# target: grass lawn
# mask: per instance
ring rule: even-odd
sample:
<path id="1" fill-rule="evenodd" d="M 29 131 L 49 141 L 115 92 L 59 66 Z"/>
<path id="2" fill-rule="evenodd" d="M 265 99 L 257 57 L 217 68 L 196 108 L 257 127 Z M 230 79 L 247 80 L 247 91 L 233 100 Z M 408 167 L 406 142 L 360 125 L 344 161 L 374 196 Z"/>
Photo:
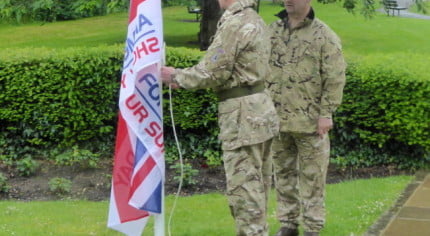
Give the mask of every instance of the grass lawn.
<path id="1" fill-rule="evenodd" d="M 45 24 L 37 23 L 21 25 L 12 25 L 0 24 L 0 48 L 42 47 L 58 48 L 84 46 L 89 47 L 104 44 L 124 44 L 127 27 L 127 16 L 124 12 L 119 14 L 113 14 L 106 16 L 89 18 L 72 21 L 65 21 Z"/>
<path id="2" fill-rule="evenodd" d="M 317 17 L 323 20 L 338 33 L 342 40 L 344 49 L 347 55 L 378 53 L 409 52 L 420 53 L 430 53 L 430 45 L 428 41 L 430 37 L 430 21 L 426 20 L 394 17 L 389 17 L 384 13 L 378 13 L 373 19 L 367 20 L 358 13 L 354 15 L 349 13 L 338 4 L 321 4 L 315 1 L 313 3 Z M 123 44 L 126 35 L 127 13 L 121 13 L 100 17 L 96 17 L 72 21 L 43 24 L 34 24 L 15 26 L 0 24 L 0 48 L 33 47 L 46 47 L 59 48 L 81 46 L 94 46 L 102 44 Z M 164 30 L 165 40 L 168 46 L 180 46 L 198 48 L 196 42 L 199 29 L 199 23 L 194 21 L 196 16 L 189 14 L 184 6 L 176 7 L 168 7 L 163 9 L 164 21 Z M 277 18 L 273 15 L 283 8 L 264 0 L 260 8 L 260 13 L 268 24 Z"/>
<path id="3" fill-rule="evenodd" d="M 104 201 L 100 202 L 76 201 L 64 200 L 66 201 L 34 202 L 0 201 L 0 235 L 29 235 L 33 236 L 62 235 L 66 236 L 91 235 L 103 236 L 114 235 L 122 235 L 106 227 L 108 202 Z M 393 176 L 393 177 L 351 181 L 327 186 L 327 221 L 326 226 L 320 235 L 335 236 L 361 235 L 385 211 L 393 204 L 406 185 L 413 179 L 409 176 Z M 229 213 L 226 199 L 222 194 L 215 194 L 196 195 L 188 197 L 180 197 L 175 210 L 171 227 L 172 236 L 219 236 L 234 235 L 234 223 Z M 269 205 L 269 213 L 270 235 L 274 234 L 279 226 L 275 218 L 275 199 L 272 193 Z M 173 202 L 175 196 L 167 196 L 166 201 L 166 226 Z M 144 235 L 152 235 L 153 229 L 151 220 L 145 230 Z"/>
<path id="4" fill-rule="evenodd" d="M 349 55 L 360 54 L 403 52 L 430 53 L 430 45 L 428 41 L 430 38 L 430 21 L 417 19 L 393 17 L 389 17 L 384 13 L 379 13 L 372 19 L 366 19 L 357 12 L 355 15 L 349 13 L 338 4 L 323 4 L 313 1 L 316 16 L 322 20 L 327 24 L 338 34 L 341 39 L 345 53 Z M 263 5 L 261 13 L 266 22 L 271 22 L 276 18 L 269 16 L 274 10 L 272 5 Z M 277 10 L 281 10 L 280 6 Z"/>

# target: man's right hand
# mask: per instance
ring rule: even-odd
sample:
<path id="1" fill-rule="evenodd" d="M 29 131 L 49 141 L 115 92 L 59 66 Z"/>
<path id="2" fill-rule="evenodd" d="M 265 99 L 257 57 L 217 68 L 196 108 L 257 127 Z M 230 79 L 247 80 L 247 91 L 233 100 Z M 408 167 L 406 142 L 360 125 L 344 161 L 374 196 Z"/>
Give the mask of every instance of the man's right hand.
<path id="1" fill-rule="evenodd" d="M 324 135 L 328 133 L 331 128 L 332 130 L 333 124 L 333 123 L 332 119 L 328 118 L 319 117 L 317 127 L 317 132 L 321 139 L 322 139 Z"/>
<path id="2" fill-rule="evenodd" d="M 171 88 L 175 89 L 180 88 L 179 84 L 178 84 L 172 80 L 172 77 L 175 71 L 175 68 L 173 67 L 169 67 L 163 66 L 161 69 L 161 78 L 163 83 L 167 85 L 171 86 Z"/>

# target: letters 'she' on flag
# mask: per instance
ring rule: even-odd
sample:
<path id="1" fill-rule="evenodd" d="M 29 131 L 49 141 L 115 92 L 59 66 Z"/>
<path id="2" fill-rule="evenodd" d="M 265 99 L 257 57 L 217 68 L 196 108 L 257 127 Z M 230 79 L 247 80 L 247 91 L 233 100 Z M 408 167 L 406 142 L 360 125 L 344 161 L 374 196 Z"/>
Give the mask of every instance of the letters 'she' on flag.
<path id="1" fill-rule="evenodd" d="M 154 227 L 155 235 L 164 235 L 163 195 L 164 191 L 164 148 L 162 114 L 159 78 L 160 74 L 159 69 L 162 62 L 163 37 L 162 26 L 161 0 L 130 0 L 128 32 L 126 43 L 123 70 L 121 79 L 119 105 L 120 110 L 119 115 L 115 151 L 115 155 L 109 213 L 108 226 L 127 235 L 141 235 L 149 216 L 155 215 Z"/>

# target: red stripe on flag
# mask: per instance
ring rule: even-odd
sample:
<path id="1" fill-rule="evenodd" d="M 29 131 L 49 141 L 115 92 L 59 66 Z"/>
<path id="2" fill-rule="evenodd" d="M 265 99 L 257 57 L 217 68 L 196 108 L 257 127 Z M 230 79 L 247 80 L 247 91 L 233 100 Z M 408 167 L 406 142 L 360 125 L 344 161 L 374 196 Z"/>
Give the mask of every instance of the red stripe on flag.
<path id="1" fill-rule="evenodd" d="M 133 21 L 137 15 L 137 9 L 138 11 L 137 7 L 143 2 L 147 0 L 131 0 L 130 5 L 130 7 L 129 12 L 130 10 L 129 17 L 129 23 Z"/>
<path id="2" fill-rule="evenodd" d="M 113 175 L 113 185 L 117 209 L 121 223 L 140 219 L 149 215 L 148 212 L 136 209 L 128 204 L 129 201 L 128 194 L 130 191 L 130 184 L 133 171 L 134 161 L 134 154 L 130 140 L 128 132 L 128 128 L 126 123 L 121 114 L 119 114 L 118 126 L 117 131 L 116 148 Z"/>
<path id="3" fill-rule="evenodd" d="M 143 165 L 138 171 L 134 177 L 133 180 L 130 192 L 130 196 L 132 196 L 141 183 L 142 183 L 149 174 L 156 164 L 156 163 L 152 157 L 150 155 Z"/>

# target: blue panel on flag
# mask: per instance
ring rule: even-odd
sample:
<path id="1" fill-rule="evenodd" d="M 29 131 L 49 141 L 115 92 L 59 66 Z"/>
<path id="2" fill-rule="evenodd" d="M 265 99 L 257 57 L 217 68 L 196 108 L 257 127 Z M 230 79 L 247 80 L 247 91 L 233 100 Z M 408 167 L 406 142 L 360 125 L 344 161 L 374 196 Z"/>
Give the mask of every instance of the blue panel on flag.
<path id="1" fill-rule="evenodd" d="M 161 213 L 161 195 L 162 185 L 160 181 L 158 185 L 156 188 L 144 205 L 139 209 L 143 210 L 157 213 Z"/>
<path id="2" fill-rule="evenodd" d="M 147 151 L 147 149 L 139 139 L 136 139 L 136 144 L 135 159 L 134 166 L 140 161 Z"/>

